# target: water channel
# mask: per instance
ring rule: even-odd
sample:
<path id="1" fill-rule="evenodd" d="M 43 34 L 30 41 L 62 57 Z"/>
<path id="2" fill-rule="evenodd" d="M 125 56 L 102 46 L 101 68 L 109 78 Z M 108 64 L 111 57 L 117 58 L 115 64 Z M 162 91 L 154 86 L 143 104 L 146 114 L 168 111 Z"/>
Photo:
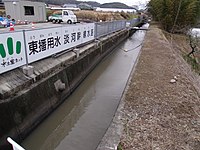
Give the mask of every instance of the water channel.
<path id="1" fill-rule="evenodd" d="M 128 79 L 131 72 L 133 68 L 141 48 L 141 47 L 146 31 L 137 31 L 136 33 L 120 45 L 108 56 L 97 66 L 73 93 L 70 97 L 46 119 L 32 132 L 30 136 L 26 138 L 22 145 L 26 150 L 91 150 L 95 150 L 105 133 L 111 122 L 116 110 L 118 106 Z"/>

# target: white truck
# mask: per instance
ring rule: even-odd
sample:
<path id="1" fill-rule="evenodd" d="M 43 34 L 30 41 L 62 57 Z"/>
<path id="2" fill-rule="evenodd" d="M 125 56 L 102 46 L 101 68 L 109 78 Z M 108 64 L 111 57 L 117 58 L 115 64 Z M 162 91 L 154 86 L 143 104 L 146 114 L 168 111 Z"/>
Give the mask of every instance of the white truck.
<path id="1" fill-rule="evenodd" d="M 53 15 L 48 17 L 48 20 L 54 23 L 59 23 L 64 22 L 69 24 L 76 23 L 77 23 L 77 18 L 75 14 L 74 15 L 73 11 L 69 10 L 61 10 L 63 11 L 59 14 L 60 13 L 54 14 Z"/>

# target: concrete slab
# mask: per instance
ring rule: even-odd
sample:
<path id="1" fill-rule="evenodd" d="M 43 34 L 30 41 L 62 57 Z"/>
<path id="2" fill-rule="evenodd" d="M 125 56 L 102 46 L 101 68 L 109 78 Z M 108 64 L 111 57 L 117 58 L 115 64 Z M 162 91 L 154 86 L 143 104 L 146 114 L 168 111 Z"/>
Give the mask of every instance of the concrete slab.
<path id="1" fill-rule="evenodd" d="M 22 68 L 23 67 L 4 73 L 5 74 L 1 74 L 0 81 L 0 101 L 10 97 L 11 96 L 15 93 L 18 92 L 24 88 L 28 87 L 32 83 L 42 79 L 55 72 L 64 66 L 68 65 L 69 64 L 76 59 L 76 55 L 74 52 L 70 51 L 69 52 L 62 54 L 55 58 L 51 57 L 32 63 L 29 65 L 33 66 L 33 74 L 34 78 L 27 74 L 27 75 L 23 73 Z M 86 53 L 84 52 L 87 51 L 96 44 L 94 43 L 93 43 L 84 46 L 78 49 L 80 49 L 80 56 Z"/>

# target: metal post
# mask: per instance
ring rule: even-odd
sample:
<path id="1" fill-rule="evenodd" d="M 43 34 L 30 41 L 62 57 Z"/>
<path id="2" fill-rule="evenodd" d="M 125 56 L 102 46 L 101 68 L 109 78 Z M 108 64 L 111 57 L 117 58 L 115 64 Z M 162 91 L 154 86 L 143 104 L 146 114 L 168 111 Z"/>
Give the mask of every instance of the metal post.
<path id="1" fill-rule="evenodd" d="M 25 51 L 26 59 L 26 66 L 28 66 L 28 54 L 27 50 L 26 43 L 25 30 L 23 30 L 23 34 L 24 42 Z"/>
<path id="2" fill-rule="evenodd" d="M 13 149 L 14 150 L 26 150 L 22 147 L 9 137 L 8 136 L 7 140 L 11 145 L 12 143 Z"/>
<path id="3" fill-rule="evenodd" d="M 109 21 L 107 24 L 107 34 L 111 33 L 109 31 Z"/>
<path id="4" fill-rule="evenodd" d="M 97 37 L 97 23 L 95 23 L 95 31 L 94 36 L 96 40 Z"/>
<path id="5" fill-rule="evenodd" d="M 116 22 L 112 21 L 112 32 L 115 32 L 114 27 L 115 23 Z"/>

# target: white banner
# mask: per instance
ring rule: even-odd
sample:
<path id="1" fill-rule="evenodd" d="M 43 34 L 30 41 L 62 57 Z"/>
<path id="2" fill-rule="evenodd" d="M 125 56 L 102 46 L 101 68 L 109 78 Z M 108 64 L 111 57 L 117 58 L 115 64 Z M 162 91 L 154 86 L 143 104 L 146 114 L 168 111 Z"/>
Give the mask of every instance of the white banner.
<path id="1" fill-rule="evenodd" d="M 28 63 L 30 63 L 41 59 L 51 55 L 58 51 L 62 49 L 62 42 L 61 31 L 61 27 L 59 28 L 53 28 L 37 30 L 26 31 L 25 34 L 26 40 L 26 44 L 28 59 Z"/>
<path id="2" fill-rule="evenodd" d="M 36 61 L 47 57 L 51 55 L 76 46 L 94 39 L 94 23 L 89 23 L 91 24 L 82 24 L 72 25 L 64 27 L 53 28 L 37 30 L 30 31 L 26 31 L 25 33 L 28 58 L 28 63 L 31 63 Z"/>
<path id="3" fill-rule="evenodd" d="M 26 62 L 31 63 L 47 57 L 60 52 L 90 41 L 94 39 L 94 30 L 95 24 L 93 23 L 89 23 L 87 24 L 79 24 L 62 27 L 44 29 L 25 31 L 25 35 L 26 43 L 25 43 L 23 35 L 23 32 L 13 32 L 0 34 L 0 74 L 13 69 L 17 68 L 26 64 Z M 26 45 L 27 51 L 27 56 L 28 60 L 26 60 L 26 56 L 25 47 L 24 45 Z"/>
<path id="4" fill-rule="evenodd" d="M 63 49 L 66 49 L 71 48 L 82 43 L 82 26 L 78 25 L 80 26 L 73 26 L 73 28 L 71 27 L 62 27 L 62 36 L 64 40 L 63 43 Z"/>
<path id="5" fill-rule="evenodd" d="M 0 74 L 5 72 L 16 68 L 26 64 L 26 60 L 24 44 L 23 32 L 14 32 L 10 33 L 0 34 Z"/>
<path id="6" fill-rule="evenodd" d="M 94 35 L 95 29 L 94 28 L 95 24 L 93 23 L 89 24 L 82 25 L 82 29 L 83 33 L 81 34 L 83 34 L 82 43 L 84 43 L 90 41 L 94 39 Z"/>

